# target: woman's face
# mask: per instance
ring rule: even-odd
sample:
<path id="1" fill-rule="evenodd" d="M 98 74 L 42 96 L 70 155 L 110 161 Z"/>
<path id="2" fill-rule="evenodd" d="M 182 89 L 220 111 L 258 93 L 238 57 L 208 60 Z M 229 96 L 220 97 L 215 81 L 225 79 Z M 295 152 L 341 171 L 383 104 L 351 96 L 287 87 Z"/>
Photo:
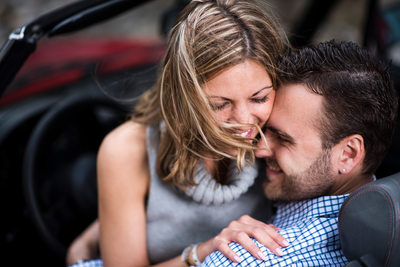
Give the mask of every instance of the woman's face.
<path id="1" fill-rule="evenodd" d="M 232 123 L 257 124 L 262 127 L 268 119 L 271 112 L 274 101 L 275 95 L 269 75 L 263 67 L 257 62 L 251 60 L 247 60 L 243 62 L 228 68 L 204 84 L 204 90 L 208 98 L 215 115 L 216 119 L 222 122 Z M 255 127 L 243 127 L 237 134 L 248 138 L 257 136 L 258 132 Z"/>

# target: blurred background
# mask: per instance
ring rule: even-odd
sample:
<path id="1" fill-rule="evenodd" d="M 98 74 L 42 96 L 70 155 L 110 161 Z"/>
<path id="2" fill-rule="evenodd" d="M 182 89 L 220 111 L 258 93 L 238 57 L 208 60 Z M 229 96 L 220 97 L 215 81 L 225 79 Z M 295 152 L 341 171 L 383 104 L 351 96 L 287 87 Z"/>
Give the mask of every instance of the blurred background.
<path id="1" fill-rule="evenodd" d="M 97 216 L 96 169 L 95 165 L 97 149 L 104 135 L 127 118 L 136 96 L 154 84 L 159 62 L 165 50 L 165 37 L 178 12 L 188 2 L 183 0 L 150 0 L 114 18 L 73 33 L 49 38 L 45 36 L 38 41 L 36 49 L 0 99 L 0 207 L 3 213 L 0 223 L 0 265 L 9 266 L 35 265 L 64 266 L 65 251 L 70 242 Z M 293 45 L 299 46 L 331 39 L 353 41 L 371 50 L 385 60 L 392 63 L 393 78 L 396 88 L 400 89 L 400 0 L 257 0 L 263 5 L 271 9 L 281 23 Z M 0 43 L 5 43 L 12 31 L 46 13 L 77 1 L 73 0 L 1 0 L 0 5 Z M 400 131 L 397 129 L 392 149 L 377 173 L 378 178 L 400 171 Z M 0 68 L 0 83 L 8 66 Z M 111 103 L 108 99 L 118 99 Z"/>
<path id="2" fill-rule="evenodd" d="M 385 36 L 391 43 L 399 39 L 399 23 L 397 19 L 399 11 L 399 0 L 329 0 L 319 4 L 313 4 L 317 1 L 305 0 L 257 0 L 272 9 L 283 26 L 289 36 L 298 30 L 297 26 L 307 18 L 308 22 L 301 27 L 308 27 L 314 23 L 320 24 L 312 35 L 312 41 L 316 42 L 333 39 L 348 40 L 363 44 L 365 38 L 366 24 L 371 13 L 376 12 L 381 13 L 382 24 L 391 24 L 379 26 L 391 28 L 390 36 Z M 108 35 L 113 36 L 128 36 L 144 38 L 159 37 L 162 16 L 166 9 L 170 8 L 177 2 L 185 2 L 182 0 L 155 0 L 141 6 L 111 21 L 103 23 L 102 27 L 90 28 L 78 34 L 88 36 Z M 0 4 L 0 42 L 4 43 L 11 31 L 47 12 L 56 8 L 76 1 L 77 0 L 3 0 Z M 400 63 L 399 46 L 394 46 L 390 51 L 392 59 Z M 308 17 L 303 17 L 307 10 L 314 7 L 314 12 L 307 13 Z"/>
<path id="3" fill-rule="evenodd" d="M 100 27 L 93 27 L 84 32 L 78 34 L 83 35 L 113 35 L 111 36 L 125 35 L 142 37 L 150 37 L 159 36 L 160 18 L 163 12 L 174 4 L 175 0 L 159 0 L 157 1 L 150 1 L 146 4 L 106 23 Z M 0 38 L 3 43 L 10 32 L 18 27 L 31 21 L 43 14 L 47 12 L 76 1 L 77 0 L 3 0 L 0 4 Z"/>
<path id="4" fill-rule="evenodd" d="M 113 35 L 127 34 L 133 36 L 147 37 L 156 36 L 159 34 L 160 19 L 163 11 L 174 4 L 175 0 L 158 0 L 144 5 L 123 16 L 105 24 L 101 29 L 91 29 L 86 31 L 92 35 L 104 34 Z M 342 0 L 337 2 L 336 6 L 316 35 L 315 40 L 324 40 L 334 38 L 346 40 L 361 41 L 363 24 L 365 20 L 365 10 L 368 0 Z M 74 2 L 75 0 L 3 0 L 0 4 L 0 39 L 3 43 L 11 31 L 18 27 L 31 21 L 47 11 L 51 10 L 63 5 Z M 281 20 L 285 29 L 289 30 L 293 27 L 293 23 L 297 21 L 306 7 L 308 0 L 269 0 L 267 1 L 259 1 L 271 6 Z M 385 6 L 389 2 L 391 0 L 385 0 Z"/>

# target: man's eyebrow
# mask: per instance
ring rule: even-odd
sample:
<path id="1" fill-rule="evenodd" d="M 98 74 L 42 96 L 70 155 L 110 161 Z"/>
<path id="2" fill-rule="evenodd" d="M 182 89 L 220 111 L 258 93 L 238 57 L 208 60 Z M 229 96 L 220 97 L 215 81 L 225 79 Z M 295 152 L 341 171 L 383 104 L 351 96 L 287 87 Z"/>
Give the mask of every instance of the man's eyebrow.
<path id="1" fill-rule="evenodd" d="M 294 144 L 295 142 L 293 138 L 294 137 L 292 137 L 288 134 L 272 126 L 268 126 L 268 124 L 266 128 L 273 133 L 277 135 L 281 138 L 285 140 L 287 142 Z"/>

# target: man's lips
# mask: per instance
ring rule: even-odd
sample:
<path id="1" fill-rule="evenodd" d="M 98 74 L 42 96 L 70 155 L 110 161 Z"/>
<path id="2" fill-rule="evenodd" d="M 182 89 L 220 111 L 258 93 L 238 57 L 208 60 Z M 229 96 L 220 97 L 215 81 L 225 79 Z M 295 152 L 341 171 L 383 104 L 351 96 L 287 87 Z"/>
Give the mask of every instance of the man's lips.
<path id="1" fill-rule="evenodd" d="M 279 166 L 276 162 L 268 162 L 267 160 L 267 173 L 268 175 L 272 175 L 277 174 L 282 172 Z"/>
<path id="2" fill-rule="evenodd" d="M 267 167 L 273 171 L 280 172 L 281 170 L 277 162 L 276 161 L 269 158 L 266 158 L 266 163 Z"/>

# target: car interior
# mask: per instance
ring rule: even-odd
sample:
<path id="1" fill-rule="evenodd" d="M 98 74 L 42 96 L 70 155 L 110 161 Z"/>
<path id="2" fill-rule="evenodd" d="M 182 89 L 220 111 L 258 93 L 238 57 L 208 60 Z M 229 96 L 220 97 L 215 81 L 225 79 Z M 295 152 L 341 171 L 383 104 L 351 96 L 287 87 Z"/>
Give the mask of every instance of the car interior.
<path id="1" fill-rule="evenodd" d="M 52 70 L 41 68 L 36 76 L 32 77 L 33 69 L 20 69 L 26 63 L 27 67 L 34 56 L 49 53 L 51 47 L 38 43 L 39 39 L 77 31 L 118 15 L 129 9 L 133 9 L 148 1 L 114 0 L 81 0 L 45 14 L 33 21 L 15 30 L 0 51 L 0 176 L 1 204 L 7 217 L 2 222 L 0 232 L 2 239 L 0 246 L 6 266 L 33 263 L 64 267 L 67 247 L 78 234 L 97 217 L 96 162 L 97 149 L 107 133 L 128 118 L 138 96 L 155 83 L 158 69 L 158 63 L 165 48 L 163 43 L 130 44 L 127 49 L 103 55 L 104 61 L 99 57 L 80 65 L 72 62 Z M 343 204 L 339 217 L 339 232 L 344 254 L 350 260 L 349 267 L 400 266 L 400 180 L 400 123 L 397 124 L 391 149 L 376 173 L 377 180 L 352 193 Z M 374 50 L 385 60 L 391 61 L 388 50 L 400 41 L 400 32 L 395 32 L 389 41 L 382 36 L 388 32 L 388 26 L 382 27 L 382 20 L 394 21 L 400 30 L 400 3 L 389 5 L 383 12 L 378 0 L 365 0 L 365 21 L 363 31 L 363 46 Z M 341 0 L 324 1 L 310 0 L 296 21 L 289 37 L 293 46 L 301 46 L 311 43 L 319 28 L 327 19 L 330 13 Z M 176 1 L 163 15 L 159 32 L 165 36 L 178 13 L 188 1 Z M 391 66 L 394 85 L 400 96 L 400 65 L 394 62 Z M 58 73 L 85 73 L 74 77 L 70 82 L 51 80 Z M 126 65 L 116 67 L 114 63 L 128 57 L 126 53 L 128 49 L 138 51 Z M 133 88 L 130 93 L 117 88 Z M 95 70 L 102 75 L 93 75 Z"/>
<path id="2" fill-rule="evenodd" d="M 400 173 L 387 177 L 379 179 L 360 188 L 351 194 L 344 202 L 341 208 L 338 220 L 341 245 L 345 255 L 351 262 L 346 266 L 350 267 L 373 266 L 400 266 L 400 255 L 398 252 L 400 248 Z"/>

